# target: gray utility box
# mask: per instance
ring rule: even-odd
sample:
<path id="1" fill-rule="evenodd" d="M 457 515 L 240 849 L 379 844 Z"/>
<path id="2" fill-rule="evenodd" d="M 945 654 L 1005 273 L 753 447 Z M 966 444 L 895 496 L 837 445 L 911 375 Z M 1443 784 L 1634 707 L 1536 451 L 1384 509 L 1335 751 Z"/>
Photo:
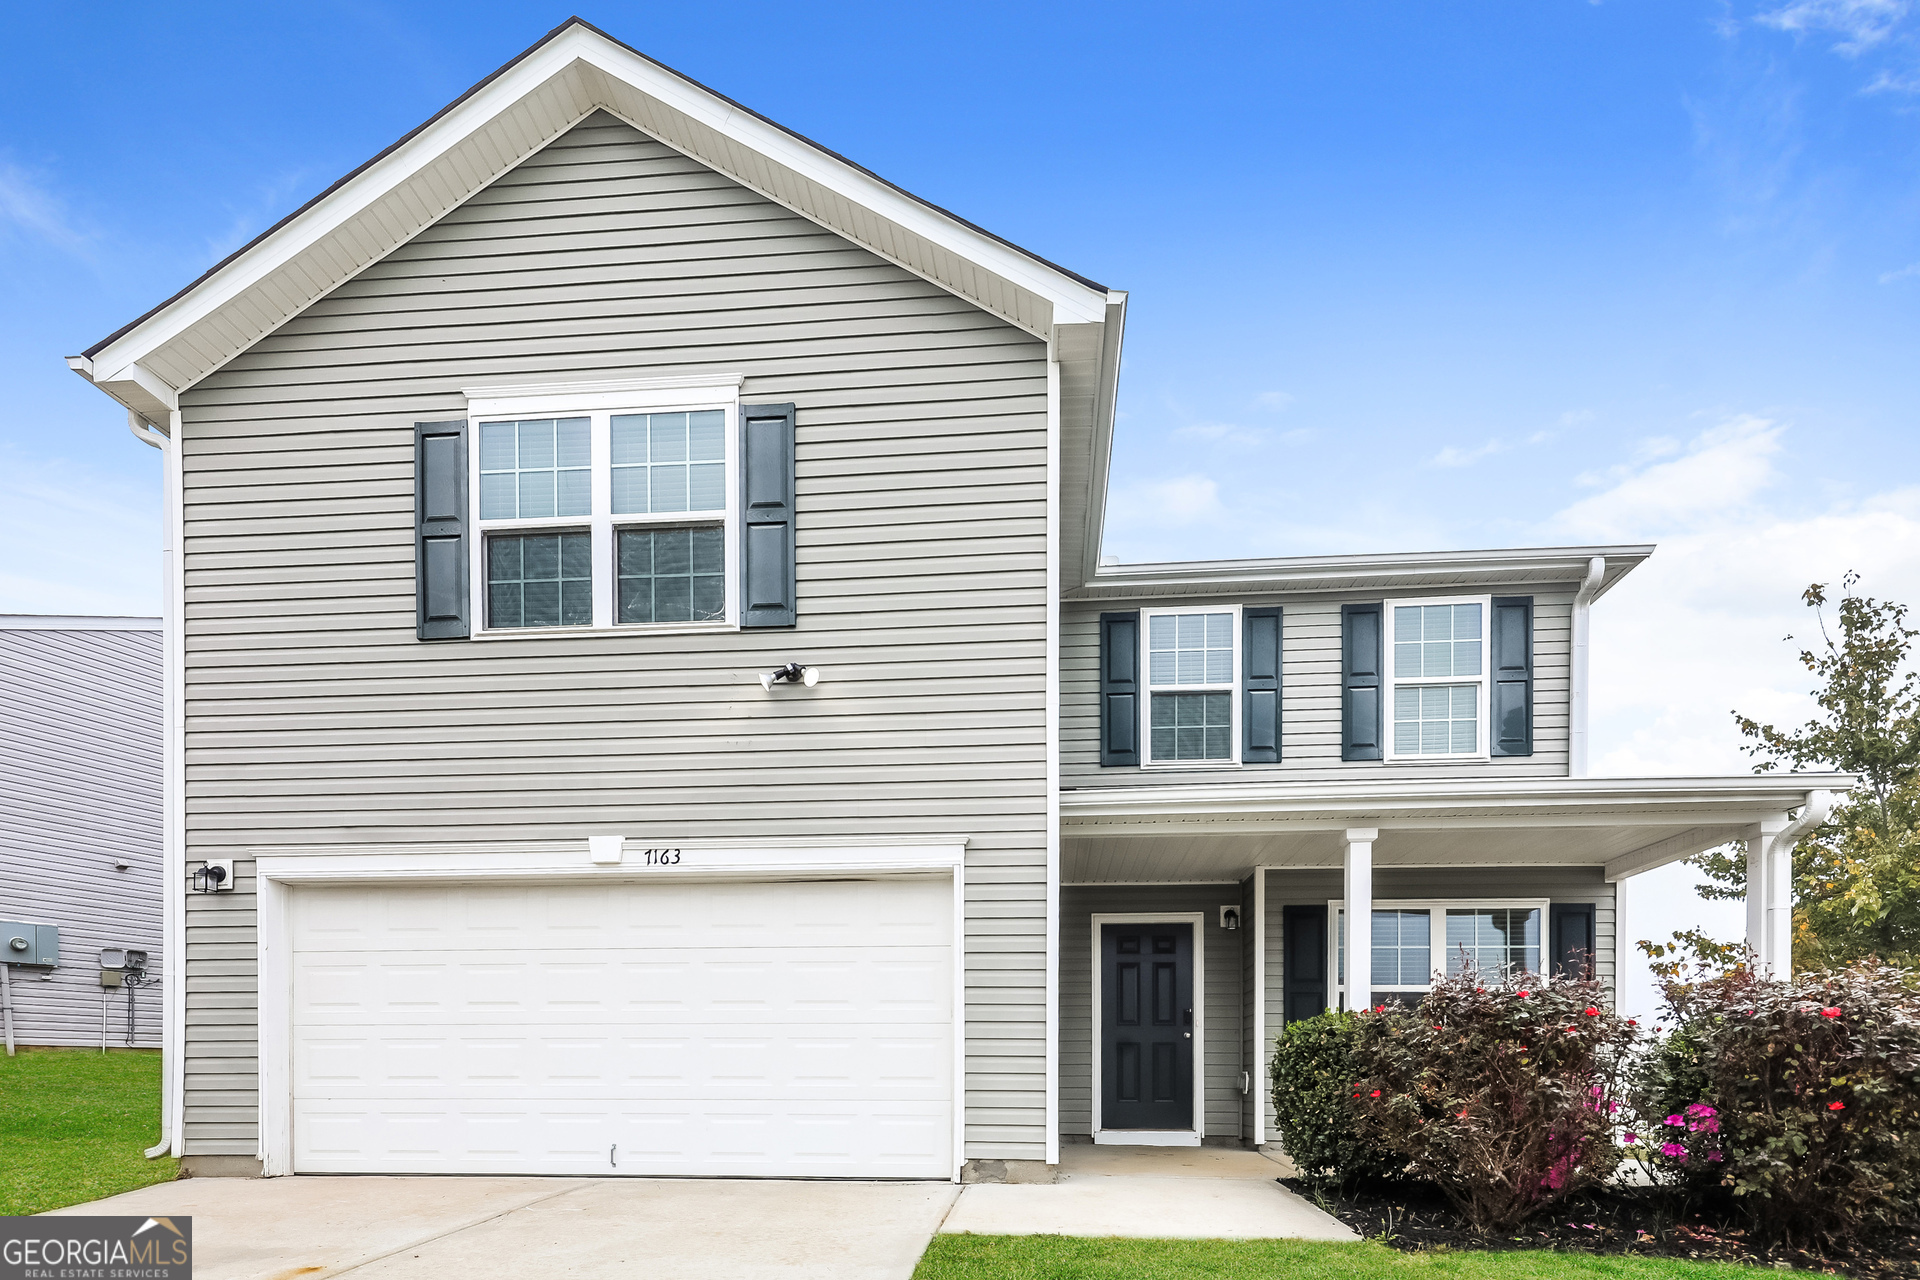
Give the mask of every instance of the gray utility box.
<path id="1" fill-rule="evenodd" d="M 0 921 L 0 962 L 29 965 L 57 966 L 59 962 L 59 929 L 56 925 L 10 921 Z"/>

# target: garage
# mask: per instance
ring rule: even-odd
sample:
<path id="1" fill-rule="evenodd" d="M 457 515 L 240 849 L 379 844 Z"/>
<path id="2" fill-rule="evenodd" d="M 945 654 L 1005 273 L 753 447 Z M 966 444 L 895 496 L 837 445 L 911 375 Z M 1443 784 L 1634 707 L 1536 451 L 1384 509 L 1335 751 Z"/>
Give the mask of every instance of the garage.
<path id="1" fill-rule="evenodd" d="M 922 875 L 864 879 L 300 885 L 286 895 L 293 1172 L 947 1178 L 953 1175 L 954 984 L 952 879 Z"/>

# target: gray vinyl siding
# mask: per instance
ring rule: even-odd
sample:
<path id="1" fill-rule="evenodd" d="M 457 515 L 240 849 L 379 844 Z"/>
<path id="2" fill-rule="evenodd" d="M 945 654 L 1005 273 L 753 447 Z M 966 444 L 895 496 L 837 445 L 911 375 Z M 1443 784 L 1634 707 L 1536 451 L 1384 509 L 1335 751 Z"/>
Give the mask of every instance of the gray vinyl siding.
<path id="1" fill-rule="evenodd" d="M 1242 1137 L 1243 1018 L 1251 1007 L 1243 1001 L 1242 940 L 1246 933 L 1221 930 L 1218 907 L 1239 902 L 1242 888 L 1231 881 L 1216 885 L 1112 886 L 1063 887 L 1061 892 L 1060 955 L 1060 1133 L 1068 1139 L 1091 1134 L 1092 1006 L 1092 915 L 1128 912 L 1203 912 L 1203 963 L 1204 1030 L 1203 1059 L 1204 1136 L 1209 1139 Z"/>
<path id="2" fill-rule="evenodd" d="M 147 630 L 0 629 L 0 918 L 54 924 L 60 928 L 60 965 L 50 969 L 14 967 L 12 987 L 16 1041 L 25 1045 L 101 1046 L 103 1004 L 98 961 L 104 947 L 139 948 L 149 952 L 149 972 L 168 981 L 162 944 L 162 638 L 156 622 Z M 161 986 L 135 992 L 135 1045 L 156 1048 L 161 1041 Z M 125 1047 L 127 999 L 124 989 L 107 1000 L 107 1044 Z"/>
<path id="3" fill-rule="evenodd" d="M 189 857 L 239 856 L 240 890 L 189 911 L 188 1152 L 253 1155 L 257 1143 L 251 852 L 300 846 L 571 839 L 622 830 L 657 842 L 967 836 L 966 1156 L 1044 1157 L 1046 348 L 1031 336 L 602 115 L 595 115 L 185 394 Z M 414 640 L 412 423 L 463 416 L 462 387 L 515 381 L 639 377 L 703 371 L 744 372 L 743 400 L 798 404 L 798 630 L 731 634 L 579 636 L 423 644 Z M 765 695 L 755 675 L 793 658 L 824 670 L 819 688 Z"/>
<path id="4" fill-rule="evenodd" d="M 1616 885 L 1607 882 L 1600 867 L 1424 868 L 1375 867 L 1374 899 L 1455 899 L 1544 898 L 1552 902 L 1594 902 L 1596 917 L 1595 972 L 1610 992 L 1616 990 Z M 1263 1099 L 1272 1087 L 1267 1076 L 1275 1044 L 1284 1027 L 1284 907 L 1288 905 L 1319 905 L 1339 900 L 1344 894 L 1342 873 L 1335 869 L 1267 871 L 1265 988 L 1266 992 L 1265 1042 L 1260 1053 L 1259 1087 Z M 1269 1130 L 1269 1141 L 1279 1141 Z"/>
<path id="5" fill-rule="evenodd" d="M 1427 760 L 1415 764 L 1341 761 L 1341 604 L 1381 600 L 1381 596 L 1334 595 L 1210 601 L 1178 600 L 1066 605 L 1062 621 L 1062 778 L 1064 786 L 1168 785 L 1191 780 L 1211 785 L 1271 781 L 1335 781 L 1402 776 L 1433 780 L 1497 777 L 1565 777 L 1568 769 L 1571 592 L 1515 591 L 1534 597 L 1534 753 L 1530 756 L 1448 764 Z M 1278 763 L 1244 765 L 1237 769 L 1102 768 L 1099 763 L 1098 616 L 1105 608 L 1203 607 L 1207 604 L 1280 604 L 1283 608 L 1282 689 L 1282 758 Z M 1434 591 L 1397 596 L 1460 594 Z"/>

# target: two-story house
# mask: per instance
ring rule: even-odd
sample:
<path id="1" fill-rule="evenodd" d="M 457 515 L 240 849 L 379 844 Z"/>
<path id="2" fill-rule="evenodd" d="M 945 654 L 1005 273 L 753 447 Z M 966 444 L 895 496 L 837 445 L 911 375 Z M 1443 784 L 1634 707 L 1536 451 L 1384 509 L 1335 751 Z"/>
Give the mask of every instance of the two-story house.
<path id="1" fill-rule="evenodd" d="M 168 947 L 185 976 L 168 987 L 168 1133 L 193 1171 L 1046 1178 L 1062 1142 L 1266 1143 L 1261 1063 L 1285 1018 L 1414 994 L 1450 964 L 1615 971 L 1622 878 L 1746 835 L 1768 887 L 1832 777 L 1597 780 L 1584 776 L 1587 609 L 1651 550 L 1637 546 L 1101 567 L 1098 557 L 1127 297 L 1014 246 L 573 20 L 160 306 L 72 360 L 165 455 L 168 500 Z M 1785 897 L 1756 896 L 1756 941 L 1783 958 Z"/>

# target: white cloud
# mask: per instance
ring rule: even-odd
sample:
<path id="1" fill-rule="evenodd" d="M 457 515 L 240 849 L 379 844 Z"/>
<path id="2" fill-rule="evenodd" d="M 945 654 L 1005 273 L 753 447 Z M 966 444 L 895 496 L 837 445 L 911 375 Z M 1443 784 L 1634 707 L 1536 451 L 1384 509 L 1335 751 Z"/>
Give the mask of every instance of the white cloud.
<path id="1" fill-rule="evenodd" d="M 1255 399 L 1256 404 L 1263 408 L 1277 412 L 1283 411 L 1294 403 L 1295 397 L 1288 393 L 1281 391 L 1269 391 L 1258 394 Z"/>
<path id="2" fill-rule="evenodd" d="M 1758 23 L 1796 34 L 1820 31 L 1838 35 L 1842 38 L 1834 46 L 1835 50 L 1849 56 L 1855 56 L 1889 39 L 1913 7 L 1909 0 L 1795 0 L 1777 9 L 1756 15 Z"/>
<path id="3" fill-rule="evenodd" d="M 0 225 L 8 224 L 52 246 L 83 257 L 87 256 L 93 238 L 78 226 L 61 200 L 42 182 L 29 172 L 12 163 L 0 163 Z"/>
<path id="4" fill-rule="evenodd" d="M 1498 439 L 1490 439 L 1478 447 L 1466 449 L 1455 446 L 1444 447 L 1427 462 L 1429 466 L 1445 468 L 1464 467 L 1489 456 L 1503 452 L 1509 447 Z"/>
<path id="5" fill-rule="evenodd" d="M 1564 509 L 1548 523 L 1557 536 L 1600 541 L 1641 541 L 1657 533 L 1695 528 L 1704 521 L 1720 521 L 1745 508 L 1773 478 L 1773 456 L 1779 451 L 1781 427 L 1763 419 L 1743 415 L 1699 435 L 1682 456 L 1639 469 L 1612 474 L 1613 487 Z M 1672 454 L 1678 446 L 1670 440 L 1643 441 L 1641 457 Z"/>
<path id="6" fill-rule="evenodd" d="M 0 505 L 9 553 L 0 570 L 0 612 L 153 616 L 160 610 L 159 455 L 153 454 L 153 481 L 145 486 L 63 461 L 41 462 L 0 454 Z M 141 448 L 126 439 L 124 448 Z"/>
<path id="7" fill-rule="evenodd" d="M 1920 261 L 1896 270 L 1885 273 L 1878 277 L 1878 283 L 1885 285 L 1904 279 L 1920 275 Z M 1916 84 L 1916 88 L 1920 88 L 1920 84 Z"/>

